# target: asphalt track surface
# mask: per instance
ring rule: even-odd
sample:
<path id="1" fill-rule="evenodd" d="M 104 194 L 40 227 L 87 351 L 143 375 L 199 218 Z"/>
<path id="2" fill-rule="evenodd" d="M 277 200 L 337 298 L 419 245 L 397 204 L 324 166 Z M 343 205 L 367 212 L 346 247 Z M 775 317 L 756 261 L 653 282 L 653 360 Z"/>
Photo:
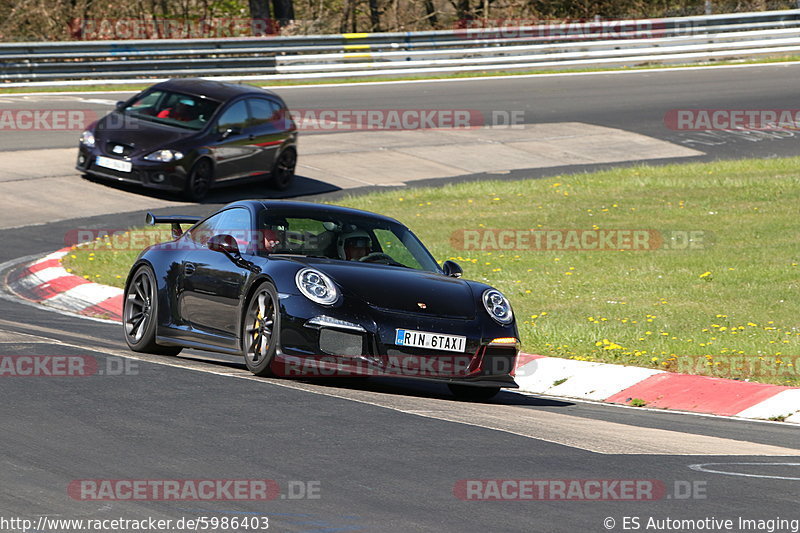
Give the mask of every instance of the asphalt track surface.
<path id="1" fill-rule="evenodd" d="M 118 326 L 54 313 L 4 296 L 0 301 L 0 355 L 87 355 L 104 371 L 89 377 L 0 377 L 0 420 L 3 426 L 0 457 L 0 518 L 167 518 L 268 516 L 272 531 L 609 531 L 607 517 L 615 520 L 614 531 L 625 530 L 625 517 L 638 517 L 643 531 L 649 519 L 731 519 L 739 532 L 738 519 L 799 519 L 800 433 L 796 426 L 633 409 L 505 393 L 486 405 L 454 402 L 441 385 L 383 379 L 359 383 L 282 381 L 250 377 L 237 359 L 190 352 L 178 358 L 149 357 L 130 359 Z M 798 67 L 745 69 L 358 87 L 280 89 L 292 107 L 387 108 L 402 101 L 421 108 L 524 109 L 529 121 L 578 121 L 627 129 L 680 144 L 691 137 L 662 126 L 665 110 L 680 108 L 795 108 Z M 69 483 L 82 479 L 268 479 L 277 481 L 283 494 L 271 501 L 87 501 L 70 497 Z M 667 492 L 654 501 L 462 501 L 453 490 L 467 480 L 656 480 Z M 118 227 L 140 223 L 143 212 L 138 211 L 0 230 L 0 264 L 61 248 L 65 232 L 73 228 Z M 797 140 L 764 138 L 757 141 L 722 135 L 718 143 L 699 148 L 713 157 L 797 155 Z M 2 150 L 73 146 L 74 134 L 38 132 L 30 138 L 2 137 Z M 187 214 L 210 212 L 218 202 L 247 192 L 231 188 L 208 203 L 181 209 Z M 292 498 L 290 487 L 319 487 L 314 498 Z M 25 105 L 60 106 L 45 97 L 34 97 Z M 2 199 L 3 209 L 13 209 L 13 199 Z"/>

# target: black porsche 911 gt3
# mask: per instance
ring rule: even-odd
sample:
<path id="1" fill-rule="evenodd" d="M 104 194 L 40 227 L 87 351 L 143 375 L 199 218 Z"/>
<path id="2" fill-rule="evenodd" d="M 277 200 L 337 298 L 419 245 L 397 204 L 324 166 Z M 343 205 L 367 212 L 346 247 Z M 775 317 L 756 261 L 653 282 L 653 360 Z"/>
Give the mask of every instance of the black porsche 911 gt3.
<path id="1" fill-rule="evenodd" d="M 148 224 L 171 223 L 174 240 L 146 248 L 133 264 L 125 286 L 123 318 L 125 340 L 134 351 L 177 355 L 184 347 L 244 356 L 247 367 L 256 375 L 295 377 L 359 376 L 396 376 L 445 381 L 456 396 L 474 399 L 489 399 L 503 387 L 517 387 L 512 376 L 520 342 L 511 305 L 499 291 L 482 283 L 461 279 L 461 267 L 449 260 L 440 266 L 416 236 L 400 222 L 377 214 L 341 207 L 303 202 L 250 200 L 232 203 L 207 218 L 147 215 Z M 185 233 L 181 224 L 193 224 Z"/>

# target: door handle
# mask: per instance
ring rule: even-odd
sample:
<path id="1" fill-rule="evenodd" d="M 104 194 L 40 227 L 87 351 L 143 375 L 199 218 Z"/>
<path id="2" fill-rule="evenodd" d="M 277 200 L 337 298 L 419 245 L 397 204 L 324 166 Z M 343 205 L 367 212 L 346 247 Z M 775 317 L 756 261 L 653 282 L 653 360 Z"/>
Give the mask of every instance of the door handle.
<path id="1" fill-rule="evenodd" d="M 194 273 L 196 269 L 196 265 L 188 262 L 184 264 L 184 271 L 185 275 L 190 276 Z"/>

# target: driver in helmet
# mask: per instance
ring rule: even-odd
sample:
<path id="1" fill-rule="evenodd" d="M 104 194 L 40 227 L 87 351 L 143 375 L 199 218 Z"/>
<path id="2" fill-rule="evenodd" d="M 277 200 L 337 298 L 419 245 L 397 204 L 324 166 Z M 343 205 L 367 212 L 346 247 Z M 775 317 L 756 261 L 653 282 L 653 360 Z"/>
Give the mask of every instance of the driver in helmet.
<path id="1" fill-rule="evenodd" d="M 359 230 L 341 235 L 338 242 L 338 249 L 340 257 L 345 260 L 353 261 L 357 261 L 370 254 L 372 249 L 371 237 L 364 231 Z"/>

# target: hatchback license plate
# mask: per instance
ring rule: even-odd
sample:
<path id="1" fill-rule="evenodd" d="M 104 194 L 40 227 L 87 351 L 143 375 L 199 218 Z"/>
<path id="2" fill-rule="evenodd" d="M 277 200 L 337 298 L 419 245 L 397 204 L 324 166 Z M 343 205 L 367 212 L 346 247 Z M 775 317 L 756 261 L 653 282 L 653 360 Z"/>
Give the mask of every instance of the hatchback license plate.
<path id="1" fill-rule="evenodd" d="M 95 163 L 98 166 L 115 170 L 128 173 L 132 171 L 132 163 L 128 161 L 124 161 L 116 159 L 106 157 L 102 156 L 97 156 Z"/>
<path id="2" fill-rule="evenodd" d="M 461 336 L 447 335 L 429 332 L 401 329 L 397 329 L 396 334 L 395 345 L 402 346 L 424 348 L 447 351 L 460 352 L 465 352 L 466 346 L 466 337 Z"/>

